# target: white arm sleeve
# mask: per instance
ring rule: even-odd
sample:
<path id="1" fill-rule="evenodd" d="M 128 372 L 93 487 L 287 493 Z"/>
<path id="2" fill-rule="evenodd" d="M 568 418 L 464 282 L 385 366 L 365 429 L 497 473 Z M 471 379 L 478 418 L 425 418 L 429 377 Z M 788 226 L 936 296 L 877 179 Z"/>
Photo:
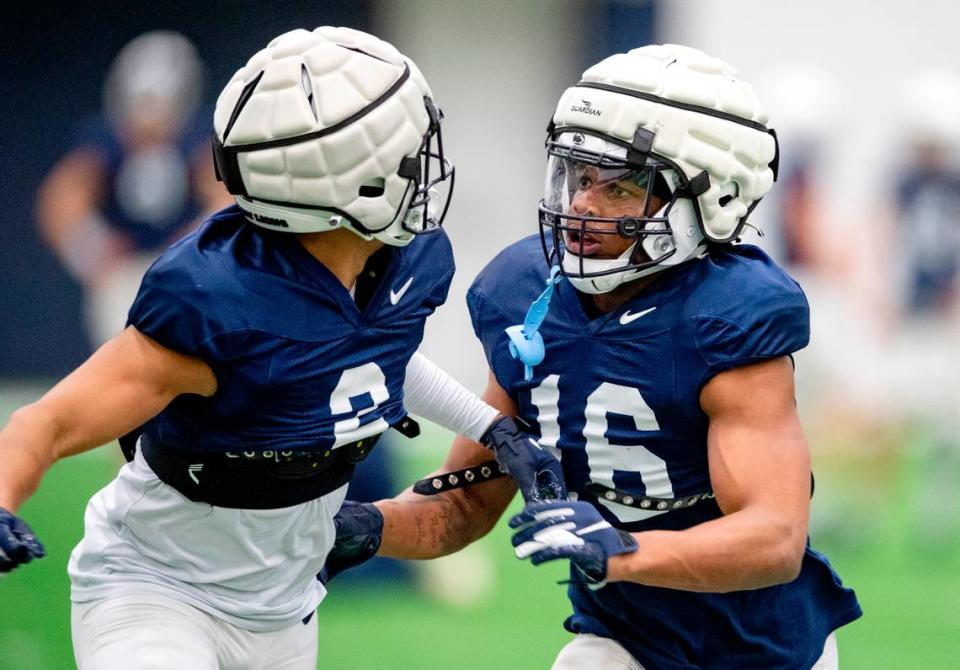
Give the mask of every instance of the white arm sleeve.
<path id="1" fill-rule="evenodd" d="M 477 441 L 499 414 L 497 410 L 486 403 L 417 351 L 407 366 L 404 387 L 404 404 L 409 412 L 438 424 L 456 433 Z"/>

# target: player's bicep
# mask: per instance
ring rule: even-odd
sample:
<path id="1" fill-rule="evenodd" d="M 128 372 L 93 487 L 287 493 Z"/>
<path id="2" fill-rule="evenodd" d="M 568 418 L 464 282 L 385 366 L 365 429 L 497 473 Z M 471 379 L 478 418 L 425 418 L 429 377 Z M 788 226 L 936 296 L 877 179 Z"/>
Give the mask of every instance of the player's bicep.
<path id="1" fill-rule="evenodd" d="M 794 397 L 793 370 L 789 358 L 783 357 L 752 365 L 733 369 L 719 374 L 706 384 L 701 394 L 701 405 L 709 417 L 708 452 L 711 481 L 717 501 L 725 515 L 750 508 L 769 517 L 776 523 L 784 523 L 794 527 L 805 537 L 810 495 L 810 462 L 808 449 L 797 415 Z"/>
<path id="2" fill-rule="evenodd" d="M 177 396 L 186 393 L 209 396 L 216 392 L 217 382 L 212 369 L 203 361 L 166 348 L 130 326 L 100 348 L 82 365 L 48 392 L 36 405 L 57 427 L 56 454 L 58 458 L 82 451 L 107 442 L 139 426 L 160 412 Z"/>

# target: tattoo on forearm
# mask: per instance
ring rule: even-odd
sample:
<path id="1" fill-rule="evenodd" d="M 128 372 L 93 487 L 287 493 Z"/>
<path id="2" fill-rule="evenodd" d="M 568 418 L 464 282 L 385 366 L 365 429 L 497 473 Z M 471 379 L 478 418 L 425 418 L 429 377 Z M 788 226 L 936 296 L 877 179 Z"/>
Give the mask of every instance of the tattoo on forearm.
<path id="1" fill-rule="evenodd" d="M 462 513 L 455 504 L 445 501 L 439 505 L 437 500 L 432 506 L 429 514 L 415 516 L 415 534 L 418 546 L 433 549 L 430 553 L 447 554 L 457 550 L 469 542 L 470 538 L 470 530 L 469 515 Z"/>

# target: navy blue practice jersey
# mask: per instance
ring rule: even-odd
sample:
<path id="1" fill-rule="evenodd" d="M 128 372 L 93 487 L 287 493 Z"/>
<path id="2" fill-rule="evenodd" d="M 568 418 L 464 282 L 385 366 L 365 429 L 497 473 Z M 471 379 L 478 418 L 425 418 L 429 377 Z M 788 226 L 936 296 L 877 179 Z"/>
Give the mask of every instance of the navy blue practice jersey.
<path id="1" fill-rule="evenodd" d="M 714 500 L 670 512 L 630 507 L 589 495 L 585 487 L 592 482 L 640 496 L 678 498 L 711 492 L 707 452 L 708 419 L 698 403 L 702 387 L 719 372 L 796 352 L 808 343 L 809 308 L 800 287 L 756 247 L 742 244 L 666 270 L 650 287 L 616 311 L 590 319 L 572 285 L 563 280 L 557 285 L 548 314 L 541 328 L 547 354 L 527 382 L 522 364 L 510 357 L 505 327 L 522 323 L 529 304 L 542 292 L 548 273 L 536 235 L 508 247 L 482 271 L 467 294 L 474 326 L 496 379 L 516 403 L 521 416 L 538 428 L 542 443 L 560 456 L 568 489 L 582 500 L 592 501 L 607 520 L 624 530 L 683 529 L 722 515 Z M 569 630 L 615 638 L 650 670 L 705 668 L 810 668 L 819 656 L 828 633 L 861 614 L 853 592 L 844 588 L 824 557 L 808 549 L 800 577 L 789 585 L 725 594 L 702 594 L 617 582 L 593 593 L 574 580 L 569 592 L 575 611 L 565 624 Z"/>
<path id="2" fill-rule="evenodd" d="M 246 222 L 235 205 L 212 216 L 200 228 L 170 248 L 147 272 L 129 315 L 129 323 L 164 346 L 204 360 L 215 373 L 219 388 L 212 398 L 183 394 L 145 426 L 145 432 L 160 443 L 188 451 L 324 450 L 379 434 L 405 416 L 402 393 L 406 366 L 421 342 L 425 319 L 445 300 L 454 269 L 451 245 L 443 232 L 418 237 L 406 247 L 395 249 L 367 305 L 362 310 L 335 276 L 302 247 L 294 235 L 264 230 Z"/>

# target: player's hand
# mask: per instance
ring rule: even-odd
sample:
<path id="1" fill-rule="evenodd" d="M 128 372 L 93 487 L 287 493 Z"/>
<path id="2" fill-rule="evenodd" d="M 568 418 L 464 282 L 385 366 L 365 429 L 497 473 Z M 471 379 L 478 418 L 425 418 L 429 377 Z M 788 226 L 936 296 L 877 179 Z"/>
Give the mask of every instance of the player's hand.
<path id="1" fill-rule="evenodd" d="M 529 557 L 534 565 L 561 558 L 570 559 L 580 578 L 591 589 L 601 589 L 606 583 L 608 557 L 616 555 L 630 553 L 638 550 L 638 544 L 632 535 L 614 528 L 604 520 L 593 505 L 580 501 L 552 501 L 538 504 L 528 504 L 522 512 L 512 517 L 509 522 L 510 527 L 516 529 L 512 541 L 517 558 L 524 559 Z"/>
<path id="2" fill-rule="evenodd" d="M 509 417 L 501 417 L 491 425 L 481 439 L 482 443 L 493 450 L 496 459 L 506 472 L 516 480 L 525 502 L 529 503 L 565 499 L 567 494 L 560 462 L 551 454 L 541 446 L 520 420 Z"/>
<path id="3" fill-rule="evenodd" d="M 35 558 L 41 558 L 45 556 L 45 549 L 36 537 L 30 527 L 21 519 L 0 506 L 0 573 L 9 572 L 18 566 L 29 562 Z"/>
<path id="4" fill-rule="evenodd" d="M 325 584 L 342 571 L 360 565 L 375 555 L 381 544 L 384 520 L 380 511 L 372 504 L 346 500 L 334 518 L 336 530 L 336 539 L 333 547 L 328 555 L 323 569 L 318 575 L 318 579 Z"/>

